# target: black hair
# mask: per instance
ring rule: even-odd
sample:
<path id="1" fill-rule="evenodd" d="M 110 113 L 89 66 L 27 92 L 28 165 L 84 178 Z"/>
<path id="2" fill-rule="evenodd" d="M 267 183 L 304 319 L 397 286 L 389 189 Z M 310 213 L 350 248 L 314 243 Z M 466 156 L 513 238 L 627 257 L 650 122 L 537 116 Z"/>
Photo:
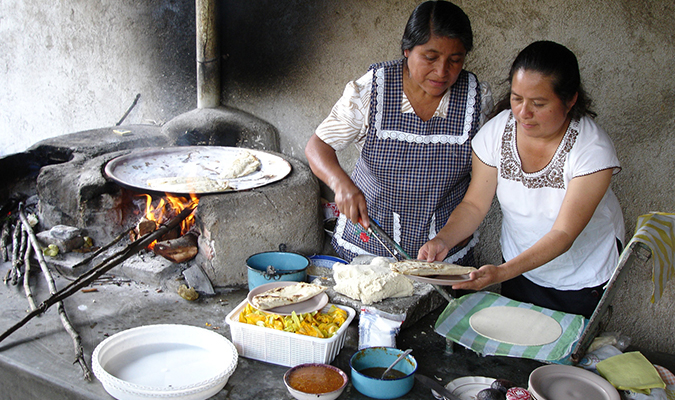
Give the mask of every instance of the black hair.
<path id="1" fill-rule="evenodd" d="M 459 39 L 462 43 L 467 53 L 473 48 L 473 36 L 470 21 L 468 17 L 461 8 L 451 2 L 443 1 L 427 1 L 417 6 L 408 19 L 401 42 L 401 51 L 411 50 L 413 47 L 427 43 L 433 35 L 442 37 L 455 38 Z"/>
<path id="2" fill-rule="evenodd" d="M 563 103 L 568 104 L 576 93 L 578 98 L 568 114 L 573 120 L 584 116 L 595 117 L 596 113 L 591 110 L 591 101 L 582 86 L 577 58 L 573 52 L 563 45 L 550 41 L 538 41 L 529 45 L 518 54 L 511 67 L 508 79 L 509 90 L 496 106 L 494 111 L 494 115 L 505 109 L 510 109 L 510 98 L 511 86 L 514 75 L 520 70 L 533 71 L 552 78 L 554 92 Z"/>

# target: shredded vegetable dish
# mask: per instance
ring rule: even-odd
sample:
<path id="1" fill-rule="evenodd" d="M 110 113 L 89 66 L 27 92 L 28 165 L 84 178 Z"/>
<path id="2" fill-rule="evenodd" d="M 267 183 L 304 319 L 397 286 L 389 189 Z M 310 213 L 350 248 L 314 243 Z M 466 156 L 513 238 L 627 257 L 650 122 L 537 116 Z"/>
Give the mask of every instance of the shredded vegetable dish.
<path id="1" fill-rule="evenodd" d="M 239 322 L 256 325 L 263 327 L 315 337 L 320 338 L 329 338 L 335 335 L 340 327 L 346 320 L 348 315 L 346 311 L 332 304 L 326 312 L 315 311 L 310 313 L 297 314 L 294 312 L 288 316 L 284 316 L 276 314 L 264 312 L 256 309 L 251 304 L 247 304 L 239 315 Z"/>

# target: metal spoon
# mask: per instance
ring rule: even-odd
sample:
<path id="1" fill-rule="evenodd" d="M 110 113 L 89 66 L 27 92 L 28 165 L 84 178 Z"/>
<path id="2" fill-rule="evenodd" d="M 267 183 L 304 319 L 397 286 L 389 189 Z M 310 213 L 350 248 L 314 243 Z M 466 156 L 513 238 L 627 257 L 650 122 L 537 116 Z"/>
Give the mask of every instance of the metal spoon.
<path id="1" fill-rule="evenodd" d="M 412 352 L 412 348 L 405 351 L 405 352 L 398 356 L 398 357 L 383 373 L 381 379 L 385 379 L 386 374 L 398 363 L 409 354 Z"/>

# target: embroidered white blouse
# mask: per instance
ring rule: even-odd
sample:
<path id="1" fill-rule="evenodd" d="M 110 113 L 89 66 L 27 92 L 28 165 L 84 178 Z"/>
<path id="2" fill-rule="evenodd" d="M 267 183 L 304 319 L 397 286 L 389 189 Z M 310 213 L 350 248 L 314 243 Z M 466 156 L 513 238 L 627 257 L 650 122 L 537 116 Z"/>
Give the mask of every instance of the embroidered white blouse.
<path id="1" fill-rule="evenodd" d="M 497 194 L 502 213 L 501 246 L 504 259 L 510 260 L 530 247 L 550 230 L 559 212 L 569 182 L 574 178 L 610 168 L 619 173 L 620 165 L 613 144 L 607 133 L 590 118 L 584 117 L 577 121 L 572 121 L 552 159 L 546 167 L 536 173 L 524 173 L 516 146 L 515 121 L 510 110 L 505 110 L 484 125 L 472 142 L 473 150 L 480 160 L 490 166 L 497 168 L 498 175 Z M 609 279 L 618 262 L 616 239 L 624 241 L 624 223 L 620 205 L 612 190 L 608 189 L 588 224 L 568 251 L 546 264 L 523 275 L 540 286 L 551 287 L 561 290 L 575 290 L 600 285 Z"/>

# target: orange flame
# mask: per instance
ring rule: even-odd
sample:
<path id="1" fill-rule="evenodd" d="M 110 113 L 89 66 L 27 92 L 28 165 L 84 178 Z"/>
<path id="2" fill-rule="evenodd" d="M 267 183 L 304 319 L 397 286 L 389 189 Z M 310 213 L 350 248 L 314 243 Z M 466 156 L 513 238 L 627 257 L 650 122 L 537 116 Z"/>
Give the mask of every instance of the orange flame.
<path id="1" fill-rule="evenodd" d="M 196 194 L 191 194 L 189 199 L 185 197 L 173 196 L 167 193 L 164 197 L 160 198 L 156 203 L 151 196 L 146 194 L 138 195 L 145 198 L 145 218 L 155 222 L 157 226 L 162 224 L 179 214 L 184 209 L 190 207 L 195 208 L 199 202 L 199 198 Z M 181 228 L 180 235 L 186 235 L 194 225 L 195 221 L 194 214 L 191 214 L 181 222 Z M 153 249 L 157 242 L 157 240 L 148 245 L 148 249 Z"/>

